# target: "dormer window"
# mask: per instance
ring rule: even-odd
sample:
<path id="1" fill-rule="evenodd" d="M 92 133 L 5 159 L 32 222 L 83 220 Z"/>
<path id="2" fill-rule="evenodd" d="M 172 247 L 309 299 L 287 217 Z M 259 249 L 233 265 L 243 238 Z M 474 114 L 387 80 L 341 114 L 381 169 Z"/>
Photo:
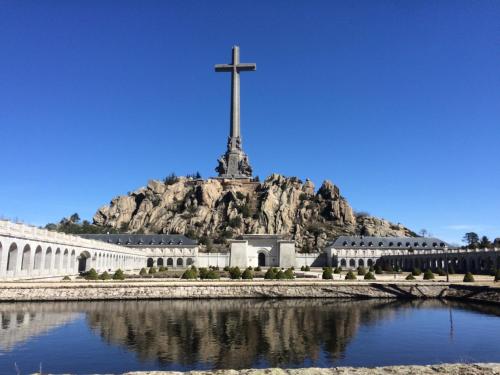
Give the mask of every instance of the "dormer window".
<path id="1" fill-rule="evenodd" d="M 362 242 L 364 241 L 360 242 L 360 246 L 364 246 L 364 242 Z"/>
<path id="2" fill-rule="evenodd" d="M 369 242 L 368 245 L 369 246 L 373 246 L 373 242 Z"/>
<path id="3" fill-rule="evenodd" d="M 437 243 L 435 241 L 433 244 L 433 247 L 437 247 Z"/>
<path id="4" fill-rule="evenodd" d="M 388 246 L 391 246 L 389 247 L 393 246 L 393 242 L 389 242 Z"/>
<path id="5" fill-rule="evenodd" d="M 355 246 L 357 244 L 353 241 L 351 244 L 351 246 Z"/>
<path id="6" fill-rule="evenodd" d="M 414 246 L 417 247 L 419 246 L 419 243 L 418 242 L 414 242 Z"/>
<path id="7" fill-rule="evenodd" d="M 425 242 L 423 243 L 422 244 L 423 247 L 427 247 L 427 243 Z"/>
<path id="8" fill-rule="evenodd" d="M 347 246 L 348 242 L 346 241 L 344 241 L 343 244 L 343 246 Z"/>
<path id="9" fill-rule="evenodd" d="M 411 243 L 410 242 L 406 242 L 406 247 L 410 247 L 411 245 Z"/>
<path id="10" fill-rule="evenodd" d="M 383 246 L 383 242 L 379 242 L 378 244 L 381 248 Z"/>
<path id="11" fill-rule="evenodd" d="M 399 247 L 403 246 L 402 245 L 402 242 L 398 242 L 397 245 Z"/>

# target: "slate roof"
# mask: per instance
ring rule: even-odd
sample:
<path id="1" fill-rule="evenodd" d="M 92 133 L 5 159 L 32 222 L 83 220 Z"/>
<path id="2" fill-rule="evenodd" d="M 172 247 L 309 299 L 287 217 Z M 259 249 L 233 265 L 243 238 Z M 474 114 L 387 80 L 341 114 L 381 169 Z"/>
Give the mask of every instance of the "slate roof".
<path id="1" fill-rule="evenodd" d="M 379 248 L 402 249 L 412 248 L 413 249 L 441 249 L 445 246 L 451 247 L 445 242 L 437 238 L 431 237 L 388 237 L 366 236 L 340 236 L 329 244 L 335 248 Z"/>
<path id="2" fill-rule="evenodd" d="M 184 235 L 172 234 L 129 234 L 125 233 L 123 234 L 80 234 L 82 238 L 92 239 L 115 244 L 132 247 L 139 247 L 141 246 L 148 247 L 152 246 L 157 247 L 182 246 L 192 246 L 197 245 L 197 241 L 190 239 Z"/>

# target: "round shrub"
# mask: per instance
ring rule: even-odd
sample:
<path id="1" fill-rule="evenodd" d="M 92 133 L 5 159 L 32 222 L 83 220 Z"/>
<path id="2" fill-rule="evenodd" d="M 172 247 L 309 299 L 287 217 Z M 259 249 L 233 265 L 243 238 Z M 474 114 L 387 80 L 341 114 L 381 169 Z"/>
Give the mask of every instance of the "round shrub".
<path id="1" fill-rule="evenodd" d="M 333 275 L 332 270 L 331 268 L 328 268 L 324 270 L 322 275 L 322 279 L 333 279 Z"/>
<path id="2" fill-rule="evenodd" d="M 375 275 L 371 272 L 369 272 L 365 274 L 364 277 L 365 280 L 376 280 Z"/>
<path id="3" fill-rule="evenodd" d="M 222 269 L 227 272 L 230 270 L 230 267 L 228 266 L 226 266 Z"/>
<path id="4" fill-rule="evenodd" d="M 305 271 L 305 266 L 302 266 L 301 269 L 301 271 Z"/>
<path id="5" fill-rule="evenodd" d="M 149 274 L 153 274 L 157 273 L 157 269 L 154 267 L 150 267 L 149 270 Z"/>
<path id="6" fill-rule="evenodd" d="M 111 279 L 111 277 L 107 271 L 104 271 L 99 277 L 99 279 L 103 280 L 107 280 Z"/>
<path id="7" fill-rule="evenodd" d="M 261 271 L 261 267 L 259 266 L 255 268 L 255 271 L 260 272 Z"/>
<path id="8" fill-rule="evenodd" d="M 286 279 L 286 277 L 285 273 L 281 270 L 280 269 L 276 275 L 276 279 L 280 279 L 281 280 Z"/>
<path id="9" fill-rule="evenodd" d="M 471 272 L 468 272 L 464 275 L 463 282 L 473 282 L 475 281 L 473 276 Z"/>
<path id="10" fill-rule="evenodd" d="M 413 276 L 420 276 L 422 273 L 422 271 L 418 268 L 413 268 L 412 273 Z"/>
<path id="11" fill-rule="evenodd" d="M 375 268 L 375 274 L 383 274 L 383 271 L 381 266 L 380 265 L 376 265 Z"/>
<path id="12" fill-rule="evenodd" d="M 160 272 L 164 272 L 168 269 L 166 267 L 162 266 L 160 266 L 158 270 Z"/>
<path id="13" fill-rule="evenodd" d="M 252 280 L 253 278 L 253 271 L 249 269 L 247 269 L 242 273 L 241 278 L 247 280 Z"/>
<path id="14" fill-rule="evenodd" d="M 433 273 L 430 269 L 428 269 L 424 272 L 423 279 L 426 280 L 431 280 L 435 278 L 434 274 Z"/>
<path id="15" fill-rule="evenodd" d="M 294 279 L 295 276 L 293 271 L 293 267 L 288 269 L 284 272 L 284 274 L 286 279 Z"/>
<path id="16" fill-rule="evenodd" d="M 348 271 L 348 272 L 345 277 L 345 280 L 357 280 L 357 278 L 355 274 L 351 271 Z"/>
<path id="17" fill-rule="evenodd" d="M 99 276 L 94 268 L 91 268 L 85 275 L 85 279 L 88 280 L 98 280 L 98 278 Z"/>
<path id="18" fill-rule="evenodd" d="M 342 272 L 342 268 L 341 267 L 337 267 L 334 269 L 334 273 L 336 274 L 340 274 Z"/>
<path id="19" fill-rule="evenodd" d="M 246 268 L 251 271 L 254 269 L 252 268 L 254 267 L 250 266 Z"/>
<path id="20" fill-rule="evenodd" d="M 366 274 L 366 270 L 365 268 L 360 266 L 360 267 L 357 268 L 357 272 L 359 276 L 362 276 Z"/>
<path id="21" fill-rule="evenodd" d="M 374 272 L 374 267 L 372 266 L 369 267 L 369 272 L 373 272 L 372 273 Z"/>
<path id="22" fill-rule="evenodd" d="M 219 272 L 213 269 L 209 269 L 207 273 L 205 275 L 205 279 L 212 280 L 219 279 L 220 277 L 220 276 Z M 200 277 L 201 279 L 201 275 L 200 273 Z"/>
<path id="23" fill-rule="evenodd" d="M 310 271 L 310 266 L 306 265 L 305 268 L 306 273 L 308 271 Z"/>
<path id="24" fill-rule="evenodd" d="M 147 272 L 146 268 L 141 268 L 140 272 L 139 273 L 140 276 L 144 276 L 147 275 L 148 271 Z"/>
<path id="25" fill-rule="evenodd" d="M 200 266 L 198 273 L 199 271 L 199 275 L 200 279 L 207 279 L 208 277 L 209 270 L 207 268 L 201 267 Z"/>
<path id="26" fill-rule="evenodd" d="M 125 278 L 125 276 L 122 270 L 121 269 L 117 269 L 114 274 L 113 276 L 113 280 L 124 280 Z"/>
<path id="27" fill-rule="evenodd" d="M 497 271 L 495 275 L 494 280 L 496 282 L 500 281 L 500 269 L 498 270 Z"/>
<path id="28" fill-rule="evenodd" d="M 266 272 L 264 276 L 265 279 L 267 279 L 271 280 L 276 278 L 277 270 L 271 267 Z"/>
<path id="29" fill-rule="evenodd" d="M 230 268 L 229 273 L 231 279 L 240 279 L 241 277 L 241 272 L 239 268 L 240 267 L 232 267 L 234 268 Z"/>
<path id="30" fill-rule="evenodd" d="M 414 277 L 412 273 L 411 273 L 407 275 L 406 280 L 415 280 L 415 275 Z"/>
<path id="31" fill-rule="evenodd" d="M 196 279 L 197 277 L 197 273 L 194 269 L 190 268 L 192 269 L 188 269 L 182 274 L 181 278 L 184 279 Z"/>
<path id="32" fill-rule="evenodd" d="M 65 277 L 61 280 L 66 281 L 71 281 L 71 278 L 68 276 L 63 276 Z"/>

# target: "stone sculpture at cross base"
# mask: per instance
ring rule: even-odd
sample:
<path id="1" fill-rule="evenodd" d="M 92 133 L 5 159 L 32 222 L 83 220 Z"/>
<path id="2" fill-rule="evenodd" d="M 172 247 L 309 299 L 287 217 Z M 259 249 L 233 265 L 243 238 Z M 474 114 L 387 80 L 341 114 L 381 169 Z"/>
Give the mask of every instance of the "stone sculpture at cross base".
<path id="1" fill-rule="evenodd" d="M 232 52 L 232 64 L 220 64 L 215 66 L 215 72 L 231 72 L 232 83 L 231 88 L 231 107 L 230 134 L 228 140 L 226 153 L 221 156 L 218 160 L 218 165 L 215 170 L 218 172 L 220 178 L 229 178 L 233 179 L 244 178 L 250 178 L 252 175 L 252 169 L 249 163 L 247 155 L 243 152 L 242 147 L 240 124 L 240 80 L 239 73 L 242 71 L 252 71 L 256 70 L 256 64 L 239 63 L 239 46 L 234 46 Z"/>

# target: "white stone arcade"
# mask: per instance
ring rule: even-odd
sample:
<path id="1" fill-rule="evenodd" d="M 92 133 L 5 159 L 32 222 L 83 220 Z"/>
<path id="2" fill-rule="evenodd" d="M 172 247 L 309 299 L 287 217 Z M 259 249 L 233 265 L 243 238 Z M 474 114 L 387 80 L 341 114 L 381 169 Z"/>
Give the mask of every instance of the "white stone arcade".
<path id="1" fill-rule="evenodd" d="M 94 268 L 98 272 L 108 271 L 112 272 L 117 269 L 128 270 L 137 269 L 143 267 L 147 261 L 143 252 L 139 250 L 93 240 L 86 239 L 76 236 L 50 231 L 32 226 L 0 220 L 0 279 L 44 277 L 71 275 Z"/>

